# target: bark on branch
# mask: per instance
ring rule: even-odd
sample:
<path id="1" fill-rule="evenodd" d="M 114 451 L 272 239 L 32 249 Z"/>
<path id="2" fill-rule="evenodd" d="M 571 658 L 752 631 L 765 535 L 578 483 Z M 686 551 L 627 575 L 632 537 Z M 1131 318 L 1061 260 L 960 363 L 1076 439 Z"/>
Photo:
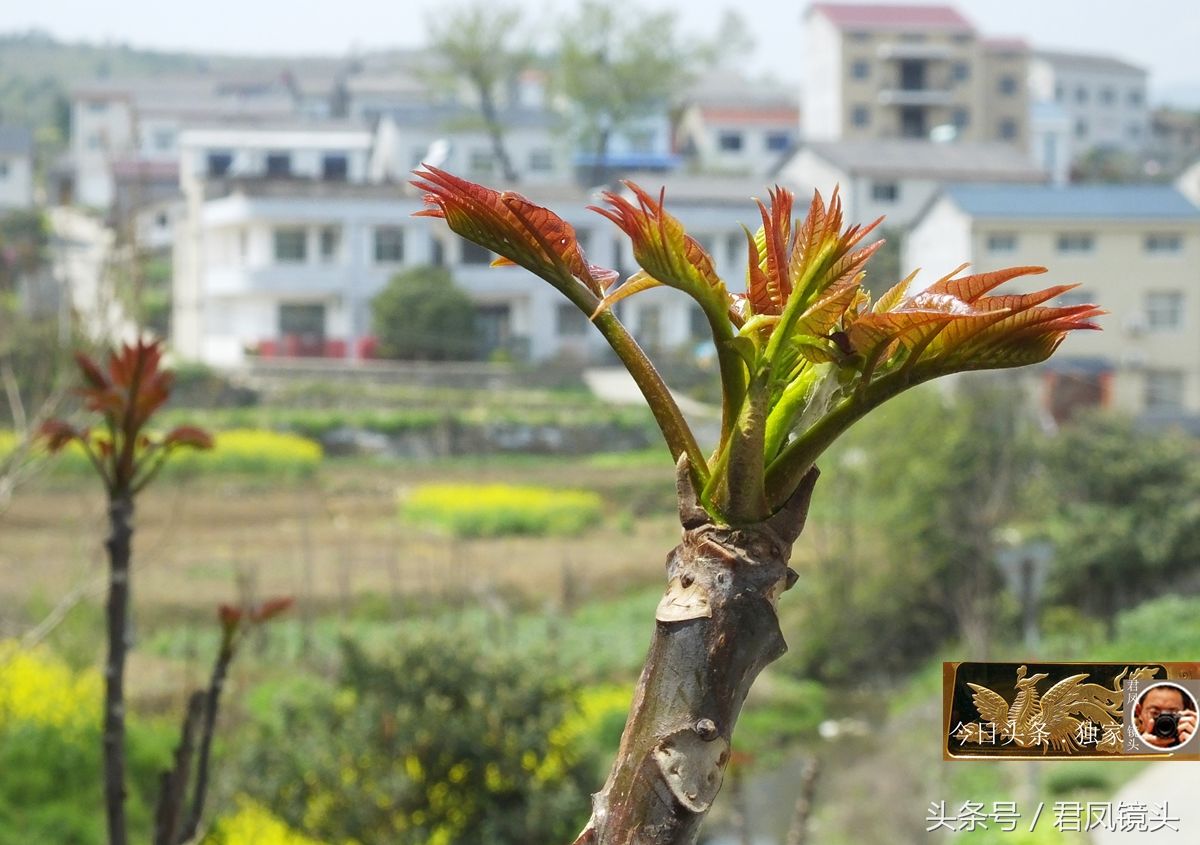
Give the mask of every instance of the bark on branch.
<path id="1" fill-rule="evenodd" d="M 656 629 L 614 765 L 603 789 L 593 797 L 593 815 L 574 845 L 691 845 L 719 790 L 730 755 L 731 737 L 745 697 L 760 671 L 787 651 L 775 610 L 779 595 L 794 584 L 797 575 L 788 566 L 792 545 L 802 530 L 818 472 L 814 468 L 782 509 L 764 522 L 734 528 L 715 524 L 698 504 L 685 457 L 676 468 L 683 539 L 667 558 L 668 589 L 656 611 Z"/>

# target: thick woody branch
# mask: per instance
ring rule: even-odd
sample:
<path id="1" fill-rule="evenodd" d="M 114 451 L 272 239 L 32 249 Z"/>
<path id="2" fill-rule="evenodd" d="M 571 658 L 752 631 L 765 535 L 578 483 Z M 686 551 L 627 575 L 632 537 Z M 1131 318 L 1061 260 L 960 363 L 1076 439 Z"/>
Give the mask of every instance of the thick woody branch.
<path id="1" fill-rule="evenodd" d="M 729 760 L 733 731 L 747 693 L 760 671 L 787 651 L 774 609 L 779 595 L 794 583 L 795 573 L 787 567 L 792 544 L 802 529 L 816 475 L 815 469 L 778 513 L 762 523 L 734 528 L 713 524 L 698 506 L 685 461 L 678 465 L 680 518 L 684 528 L 682 541 L 667 559 L 668 589 L 657 609 L 655 632 L 613 768 L 603 789 L 593 797 L 593 816 L 575 845 L 691 845 L 718 792 Z"/>

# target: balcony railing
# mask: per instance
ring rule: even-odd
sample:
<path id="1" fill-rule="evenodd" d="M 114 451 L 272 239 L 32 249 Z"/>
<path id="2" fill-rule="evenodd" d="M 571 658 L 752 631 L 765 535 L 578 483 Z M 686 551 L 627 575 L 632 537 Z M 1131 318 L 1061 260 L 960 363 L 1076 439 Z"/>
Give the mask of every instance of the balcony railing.
<path id="1" fill-rule="evenodd" d="M 953 104 L 955 100 L 954 92 L 948 90 L 935 88 L 913 88 L 894 87 L 880 90 L 878 94 L 878 101 L 880 105 L 910 106 L 945 106 Z"/>

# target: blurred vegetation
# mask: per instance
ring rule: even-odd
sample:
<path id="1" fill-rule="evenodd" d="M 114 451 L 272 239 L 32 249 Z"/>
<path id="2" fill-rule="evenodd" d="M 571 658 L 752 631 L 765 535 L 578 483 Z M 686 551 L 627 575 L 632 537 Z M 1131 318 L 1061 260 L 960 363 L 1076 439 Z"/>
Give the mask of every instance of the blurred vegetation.
<path id="1" fill-rule="evenodd" d="M 295 434 L 251 429 L 228 429 L 215 434 L 215 448 L 202 452 L 191 451 L 178 453 L 162 470 L 163 477 L 221 474 L 249 474 L 274 478 L 303 477 L 312 475 L 322 460 L 322 449 L 318 443 Z M 94 471 L 81 446 L 72 442 L 60 455 L 49 459 L 55 472 L 67 475 L 86 475 Z M 13 449 L 17 441 L 13 433 L 0 430 L 0 460 Z"/>
<path id="2" fill-rule="evenodd" d="M 379 342 L 378 352 L 381 357 L 408 360 L 430 361 L 469 360 L 476 357 L 479 351 L 475 331 L 475 304 L 467 293 L 455 284 L 449 270 L 443 267 L 416 267 L 396 274 L 371 301 L 374 334 Z"/>
<path id="3" fill-rule="evenodd" d="M 95 668 L 76 673 L 46 649 L 24 649 L 13 641 L 0 642 L 0 821 L 0 845 L 29 845 L 36 842 L 60 845 L 96 845 L 103 841 L 105 826 L 101 791 L 100 678 Z M 137 720 L 129 725 L 128 756 L 130 793 L 128 803 L 131 834 L 147 842 L 158 785 L 158 773 L 168 762 L 174 732 L 165 725 Z"/>
<path id="4" fill-rule="evenodd" d="M 511 535 L 564 536 L 575 535 L 590 527 L 595 527 L 603 512 L 603 501 L 597 494 L 589 491 L 495 484 L 481 485 L 451 484 L 431 484 L 400 493 L 400 510 L 403 518 L 412 525 L 436 527 L 456 537 L 490 537 Z"/>
<path id="5" fill-rule="evenodd" d="M 597 762 L 581 754 L 579 744 L 566 745 L 558 729 L 577 712 L 570 688 L 551 656 L 497 655 L 488 658 L 472 640 L 431 630 L 416 638 L 397 641 L 383 654 L 367 652 L 347 640 L 335 691 L 306 689 L 296 696 L 279 695 L 272 704 L 273 718 L 259 724 L 238 767 L 251 795 L 274 809 L 285 821 L 323 840 L 347 843 L 393 842 L 402 845 L 446 845 L 469 842 L 558 843 L 567 840 L 584 822 Z"/>

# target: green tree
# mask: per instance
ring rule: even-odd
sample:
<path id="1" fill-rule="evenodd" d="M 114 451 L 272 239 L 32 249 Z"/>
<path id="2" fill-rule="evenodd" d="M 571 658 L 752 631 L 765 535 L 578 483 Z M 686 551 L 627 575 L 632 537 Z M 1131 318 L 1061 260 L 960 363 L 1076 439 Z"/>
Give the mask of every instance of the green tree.
<path id="1" fill-rule="evenodd" d="M 400 642 L 386 654 L 369 653 L 344 640 L 341 674 L 335 689 L 303 690 L 276 700 L 271 720 L 259 724 L 241 765 L 254 795 L 294 826 L 323 841 L 415 845 L 473 843 L 521 843 L 525 845 L 561 845 L 584 824 L 588 789 L 599 762 L 563 741 L 577 713 L 573 692 L 547 655 L 487 654 L 472 637 L 441 631 Z"/>
<path id="2" fill-rule="evenodd" d="M 711 47 L 688 42 L 680 35 L 674 11 L 649 12 L 627 4 L 584 0 L 575 15 L 563 21 L 559 29 L 557 84 L 572 108 L 570 119 L 577 141 L 596 156 L 592 184 L 600 184 L 607 176 L 607 156 L 612 135 L 630 128 L 638 121 L 667 109 L 671 95 L 687 82 L 699 60 L 712 54 Z"/>
<path id="3" fill-rule="evenodd" d="M 964 375 L 951 395 L 931 385 L 902 396 L 852 429 L 829 454 L 828 465 L 839 468 L 819 516 L 832 535 L 809 570 L 801 570 L 806 584 L 802 599 L 784 614 L 785 630 L 804 634 L 798 646 L 797 669 L 826 681 L 845 683 L 883 671 L 892 675 L 907 670 L 956 633 L 964 641 L 969 659 L 986 659 L 997 612 L 997 596 L 1002 587 L 995 545 L 999 530 L 1022 516 L 1028 480 L 1036 474 L 1036 424 L 1017 385 L 997 375 Z M 889 631 L 885 641 L 874 635 L 877 630 Z"/>
<path id="4" fill-rule="evenodd" d="M 460 81 L 466 81 L 477 100 L 480 122 L 490 138 L 494 157 L 506 182 L 517 183 L 518 175 L 504 141 L 506 127 L 500 111 L 503 99 L 521 71 L 532 64 L 534 55 L 527 36 L 528 27 L 520 8 L 514 5 L 471 0 L 461 5 L 440 9 L 426 18 L 427 41 L 435 64 L 426 69 L 428 77 L 445 89 L 454 89 Z"/>
<path id="5" fill-rule="evenodd" d="M 1095 306 L 1044 307 L 1071 286 L 1057 286 L 1028 295 L 988 296 L 990 290 L 1042 268 L 1023 267 L 964 277 L 948 276 L 910 294 L 911 275 L 873 302 L 862 286 L 866 264 L 879 244 L 862 245 L 873 227 L 843 226 L 840 199 L 815 196 L 804 220 L 793 219 L 793 195 L 776 188 L 759 208 L 762 226 L 748 238 L 747 294 L 731 294 L 715 271 L 712 259 L 653 195 L 630 183 L 632 198 L 609 192 L 600 211 L 629 237 L 640 269 L 616 288 L 617 273 L 588 263 L 569 223 L 518 195 L 496 192 L 431 167 L 417 173 L 433 216 L 442 216 L 452 230 L 542 277 L 590 317 L 641 389 L 676 461 L 682 541 L 667 557 L 667 591 L 657 610 L 654 635 L 615 763 L 576 845 L 611 845 L 633 841 L 655 845 L 694 844 L 729 761 L 731 737 L 743 702 L 760 670 L 786 652 L 775 604 L 798 576 L 788 567 L 792 546 L 803 528 L 817 474 L 815 462 L 840 435 L 874 408 L 915 385 L 955 372 L 1020 366 L 1045 360 L 1071 330 L 1094 328 Z M 671 287 L 692 298 L 706 314 L 716 350 L 722 387 L 722 424 L 716 448 L 707 458 L 659 374 L 613 312 L 612 304 L 655 286 Z"/>
<path id="6" fill-rule="evenodd" d="M 1105 620 L 1111 640 L 1118 612 L 1151 598 L 1176 591 L 1183 577 L 1197 577 L 1196 551 L 1200 544 L 1200 450 L 1195 439 L 1179 432 L 1142 432 L 1128 419 L 1097 414 L 1085 416 L 1063 430 L 1046 446 L 1045 461 L 1054 486 L 1044 494 L 1050 504 L 1047 531 L 1055 542 L 1056 558 L 1051 577 L 1051 601 L 1079 606 Z"/>
<path id="7" fill-rule="evenodd" d="M 475 356 L 477 349 L 474 337 L 474 307 L 468 295 L 454 284 L 448 270 L 436 267 L 418 267 L 396 274 L 371 302 L 374 330 L 379 343 L 379 352 L 383 357 L 407 360 L 467 360 Z"/>

